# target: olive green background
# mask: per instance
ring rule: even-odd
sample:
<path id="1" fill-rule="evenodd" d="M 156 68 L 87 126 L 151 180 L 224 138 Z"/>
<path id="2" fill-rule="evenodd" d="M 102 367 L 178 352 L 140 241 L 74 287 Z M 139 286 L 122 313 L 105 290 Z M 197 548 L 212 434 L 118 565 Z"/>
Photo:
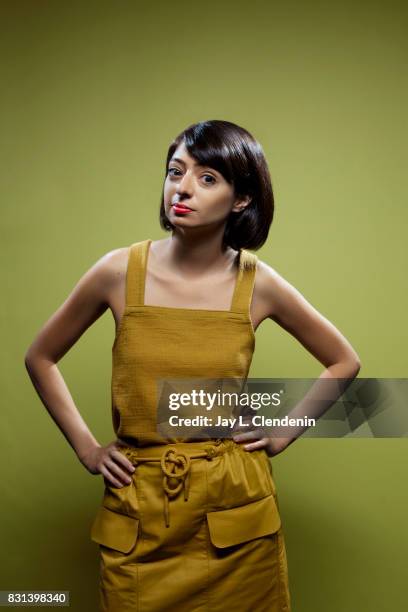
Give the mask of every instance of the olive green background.
<path id="1" fill-rule="evenodd" d="M 205 119 L 228 119 L 248 129 L 262 144 L 270 167 L 276 203 L 276 215 L 267 244 L 256 253 L 290 282 L 349 339 L 362 360 L 361 377 L 407 377 L 406 199 L 407 85 L 407 9 L 402 2 L 186 2 L 18 1 L 1 3 L 1 144 L 2 368 L 1 589 L 62 589 L 71 591 L 71 609 L 83 612 L 97 609 L 98 549 L 89 538 L 89 529 L 103 492 L 103 480 L 87 473 L 41 403 L 24 368 L 24 353 L 38 330 L 66 298 L 85 271 L 108 251 L 147 238 L 158 239 L 167 235 L 159 228 L 158 213 L 167 146 L 188 124 Z M 300 439 L 272 460 L 286 537 L 293 612 L 373 612 L 406 609 L 407 528 L 406 439 Z M 58 364 L 78 407 L 100 444 L 113 440 L 110 412 L 110 374 L 114 321 L 108 310 Z M 269 319 L 257 330 L 257 346 L 250 374 L 254 377 L 317 377 L 324 368 L 290 335 Z"/>

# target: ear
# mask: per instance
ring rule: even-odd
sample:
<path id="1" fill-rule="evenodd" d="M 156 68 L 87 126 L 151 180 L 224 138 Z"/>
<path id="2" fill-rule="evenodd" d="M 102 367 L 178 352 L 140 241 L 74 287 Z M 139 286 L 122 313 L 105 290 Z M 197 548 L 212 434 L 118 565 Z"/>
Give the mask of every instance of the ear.
<path id="1" fill-rule="evenodd" d="M 249 205 L 252 200 L 252 198 L 251 197 L 247 195 L 242 198 L 238 199 L 235 201 L 231 211 L 232 212 L 238 213 L 242 211 Z"/>

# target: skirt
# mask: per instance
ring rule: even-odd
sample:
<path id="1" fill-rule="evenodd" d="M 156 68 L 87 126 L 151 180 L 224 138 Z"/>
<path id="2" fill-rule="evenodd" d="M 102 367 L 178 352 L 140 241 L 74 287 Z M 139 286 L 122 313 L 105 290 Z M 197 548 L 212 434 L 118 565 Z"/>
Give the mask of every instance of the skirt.
<path id="1" fill-rule="evenodd" d="M 100 612 L 222 612 L 230 608 L 238 612 L 291 612 L 286 551 L 271 463 L 265 450 L 247 451 L 239 444 L 227 438 L 213 441 L 189 442 L 139 448 L 124 446 L 118 448 L 135 466 L 131 484 L 117 488 L 106 481 L 103 498 L 91 528 L 91 539 L 99 544 L 100 564 Z"/>

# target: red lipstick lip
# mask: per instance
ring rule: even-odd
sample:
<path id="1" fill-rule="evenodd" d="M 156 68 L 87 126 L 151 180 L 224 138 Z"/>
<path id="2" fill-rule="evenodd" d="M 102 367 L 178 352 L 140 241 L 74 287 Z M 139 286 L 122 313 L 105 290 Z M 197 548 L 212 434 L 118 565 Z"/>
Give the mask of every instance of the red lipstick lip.
<path id="1" fill-rule="evenodd" d="M 189 210 L 193 210 L 193 209 L 180 203 L 173 203 L 172 206 L 179 209 Z"/>

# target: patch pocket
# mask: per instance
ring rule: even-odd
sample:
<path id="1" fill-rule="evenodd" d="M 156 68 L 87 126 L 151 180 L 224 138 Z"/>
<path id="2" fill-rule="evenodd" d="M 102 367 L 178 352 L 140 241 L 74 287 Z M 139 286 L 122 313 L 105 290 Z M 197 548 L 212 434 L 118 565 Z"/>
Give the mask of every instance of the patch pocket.
<path id="1" fill-rule="evenodd" d="M 211 511 L 206 513 L 207 520 L 211 542 L 216 548 L 223 548 L 245 542 L 274 533 L 281 527 L 281 520 L 274 496 L 275 495 L 271 494 L 259 500 L 240 506 L 224 510 Z"/>
<path id="2" fill-rule="evenodd" d="M 91 528 L 91 540 L 99 544 L 123 553 L 129 553 L 135 545 L 138 535 L 139 523 L 139 519 L 112 511 L 104 506 L 100 506 Z"/>
<path id="3" fill-rule="evenodd" d="M 267 475 L 271 488 L 271 490 L 276 500 L 277 496 L 277 492 L 276 485 L 274 479 L 272 464 L 268 455 L 265 450 L 264 454 L 264 457 Z"/>

